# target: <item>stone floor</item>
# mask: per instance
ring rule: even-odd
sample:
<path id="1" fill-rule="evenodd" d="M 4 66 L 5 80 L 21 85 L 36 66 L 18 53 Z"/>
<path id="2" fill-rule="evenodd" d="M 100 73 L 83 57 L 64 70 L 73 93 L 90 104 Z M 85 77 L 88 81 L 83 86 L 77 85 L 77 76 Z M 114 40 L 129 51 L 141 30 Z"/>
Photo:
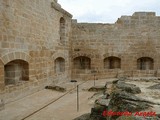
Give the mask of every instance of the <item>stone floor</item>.
<path id="1" fill-rule="evenodd" d="M 39 111 L 33 115 L 25 119 L 28 120 L 71 120 L 76 117 L 87 112 L 90 112 L 90 107 L 91 109 L 92 105 L 88 104 L 88 98 L 92 96 L 95 93 L 91 92 L 88 92 L 81 89 L 86 89 L 94 85 L 94 81 L 89 81 L 79 86 L 79 96 L 80 100 L 79 102 L 80 106 L 79 108 L 79 112 L 77 112 L 77 105 L 76 103 L 77 99 L 76 95 L 77 97 L 76 89 L 75 89 L 68 94 L 63 97 L 57 101 L 51 104 L 43 109 Z M 46 105 L 52 101 L 56 100 L 58 98 L 64 94 L 66 93 L 64 93 L 45 89 L 43 90 L 18 100 L 5 105 L 5 110 L 0 111 L 0 120 L 20 120 L 24 118 L 30 114 Z M 66 83 L 67 91 L 76 87 L 76 85 L 75 83 Z M 96 85 L 102 85 L 107 81 L 105 80 L 98 80 L 100 81 L 96 81 Z M 81 81 L 81 82 L 76 83 L 79 84 L 80 84 L 84 82 L 85 81 Z"/>

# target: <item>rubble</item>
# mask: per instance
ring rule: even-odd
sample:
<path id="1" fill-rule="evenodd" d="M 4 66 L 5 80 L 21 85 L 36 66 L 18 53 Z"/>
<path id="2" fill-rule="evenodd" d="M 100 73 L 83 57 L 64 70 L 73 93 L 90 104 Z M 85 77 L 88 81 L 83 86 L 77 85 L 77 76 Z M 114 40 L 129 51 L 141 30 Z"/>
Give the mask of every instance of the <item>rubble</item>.
<path id="1" fill-rule="evenodd" d="M 45 89 L 49 89 L 58 91 L 62 92 L 66 92 L 66 88 L 65 88 L 61 86 L 53 85 L 48 85 L 50 86 L 46 86 Z"/>

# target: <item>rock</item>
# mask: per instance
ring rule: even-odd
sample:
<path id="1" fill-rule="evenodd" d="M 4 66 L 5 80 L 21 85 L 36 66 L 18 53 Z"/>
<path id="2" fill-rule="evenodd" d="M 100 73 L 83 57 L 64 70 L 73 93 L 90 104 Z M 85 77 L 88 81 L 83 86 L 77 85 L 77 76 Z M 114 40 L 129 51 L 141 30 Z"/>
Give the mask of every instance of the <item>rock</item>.
<path id="1" fill-rule="evenodd" d="M 91 104 L 95 104 L 98 100 L 102 101 L 99 99 L 104 99 L 105 100 L 109 99 L 109 94 L 107 93 L 104 94 L 104 92 L 96 92 L 98 93 L 94 93 L 94 95 L 89 98 L 87 99 L 89 99 L 89 103 Z M 98 103 L 97 102 L 97 104 L 98 104 Z"/>
<path id="2" fill-rule="evenodd" d="M 69 82 L 77 82 L 77 80 L 72 80 Z"/>
<path id="3" fill-rule="evenodd" d="M 98 92 L 99 91 L 106 91 L 107 88 L 106 87 L 107 85 L 103 86 L 94 86 L 90 88 L 89 89 L 88 91 Z"/>
<path id="4" fill-rule="evenodd" d="M 3 99 L 0 99 L 0 111 L 3 110 L 4 110 L 4 105 L 5 107 Z"/>
<path id="5" fill-rule="evenodd" d="M 95 100 L 94 108 L 91 109 L 91 115 L 90 115 L 92 119 L 93 120 L 106 120 L 106 116 L 103 116 L 103 111 L 108 109 L 109 100 L 111 100 L 107 98 L 109 98 L 109 94 L 105 93 L 107 94 L 103 94 L 102 92 L 99 92 L 99 94 L 98 93 L 94 95 L 94 97 L 98 95 L 100 97 L 97 97 L 99 98 Z"/>
<path id="6" fill-rule="evenodd" d="M 119 80 L 115 80 L 111 83 L 116 84 L 117 84 Z"/>
<path id="7" fill-rule="evenodd" d="M 139 98 L 133 94 L 129 93 L 128 93 L 125 91 L 114 91 L 111 96 L 111 99 L 108 106 L 108 111 L 111 110 L 115 112 L 126 111 L 131 112 L 131 113 L 144 110 L 149 108 L 150 106 L 151 108 L 151 102 L 143 99 Z M 116 118 L 120 117 L 118 116 L 110 116 L 109 115 L 108 120 L 116 120 Z"/>
<path id="8" fill-rule="evenodd" d="M 103 105 L 104 106 L 108 106 L 110 99 L 109 100 L 110 95 L 107 93 L 104 94 L 95 100 L 95 104 Z"/>
<path id="9" fill-rule="evenodd" d="M 127 80 L 127 77 L 119 77 L 119 78 L 111 82 L 114 84 L 116 84 L 120 81 L 124 81 Z"/>
<path id="10" fill-rule="evenodd" d="M 49 89 L 58 91 L 63 92 L 67 91 L 66 90 L 66 88 L 59 86 L 49 85 L 51 86 L 46 86 L 45 89 Z"/>
<path id="11" fill-rule="evenodd" d="M 160 118 L 160 114 L 156 114 L 157 117 Z"/>
<path id="12" fill-rule="evenodd" d="M 129 93 L 137 94 L 141 93 L 141 92 L 140 88 L 133 84 L 129 84 L 122 81 L 118 81 L 116 84 L 116 86 L 117 88 L 125 91 Z"/>
<path id="13" fill-rule="evenodd" d="M 88 120 L 106 120 L 106 116 L 103 116 L 103 112 L 107 110 L 107 107 L 102 105 L 96 105 L 95 107 L 91 109 L 90 119 Z"/>
<path id="14" fill-rule="evenodd" d="M 106 106 L 110 105 L 109 104 L 110 99 L 108 99 L 100 98 L 96 100 L 95 103 L 101 105 Z"/>
<path id="15" fill-rule="evenodd" d="M 95 116 L 90 114 L 91 113 L 83 114 L 83 115 L 81 115 L 81 116 L 74 119 L 73 120 L 106 120 L 106 118 L 101 115 L 95 115 Z M 92 109 L 92 114 L 94 110 Z M 97 112 L 94 112 L 97 113 Z M 96 110 L 95 110 L 96 111 Z"/>
<path id="16" fill-rule="evenodd" d="M 124 81 L 128 78 L 126 77 L 120 77 L 119 79 L 120 81 Z"/>
<path id="17" fill-rule="evenodd" d="M 160 89 L 160 84 L 156 84 L 152 86 L 149 86 L 148 89 Z"/>

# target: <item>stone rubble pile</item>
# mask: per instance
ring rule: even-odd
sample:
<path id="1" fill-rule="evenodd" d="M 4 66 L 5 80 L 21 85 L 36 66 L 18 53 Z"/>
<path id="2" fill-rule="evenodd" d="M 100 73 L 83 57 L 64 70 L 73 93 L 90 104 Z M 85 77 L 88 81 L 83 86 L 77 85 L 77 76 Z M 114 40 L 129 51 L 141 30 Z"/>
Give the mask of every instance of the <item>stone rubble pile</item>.
<path id="1" fill-rule="evenodd" d="M 79 117 L 73 120 L 145 120 L 143 119 L 148 120 L 160 120 L 160 116 L 157 112 L 156 114 L 153 112 L 147 112 L 154 106 L 152 105 L 158 104 L 141 98 L 136 96 L 136 94 L 140 94 L 141 92 L 140 88 L 133 84 L 126 83 L 125 80 L 126 79 L 120 79 L 112 82 L 112 92 L 108 94 L 107 91 L 99 92 L 94 94 L 90 99 L 96 98 L 94 105 L 94 108 L 91 109 L 91 113 L 89 119 L 87 113 L 86 119 L 84 114 L 83 119 L 80 118 L 82 117 Z M 123 114 L 126 112 L 128 115 Z"/>

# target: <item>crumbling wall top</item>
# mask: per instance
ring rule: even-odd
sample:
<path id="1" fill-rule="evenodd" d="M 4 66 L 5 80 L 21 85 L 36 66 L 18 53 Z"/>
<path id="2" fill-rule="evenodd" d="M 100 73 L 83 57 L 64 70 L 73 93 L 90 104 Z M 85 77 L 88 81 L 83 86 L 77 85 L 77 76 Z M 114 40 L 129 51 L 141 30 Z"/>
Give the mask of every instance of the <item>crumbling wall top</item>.
<path id="1" fill-rule="evenodd" d="M 127 25 L 131 23 L 132 21 L 132 23 L 138 21 L 136 22 L 140 22 L 140 20 L 144 20 L 155 19 L 157 17 L 155 12 L 135 12 L 135 14 L 134 12 L 132 16 L 122 16 L 119 18 L 118 19 L 115 23 L 116 24 L 127 24 Z"/>
<path id="2" fill-rule="evenodd" d="M 57 0 L 53 0 L 55 1 L 51 2 L 51 7 L 60 12 L 66 15 L 67 15 L 67 16 L 72 18 L 72 15 L 70 13 L 63 9 L 59 3 L 57 3 Z"/>
<path id="3" fill-rule="evenodd" d="M 131 16 L 155 16 L 157 14 L 154 12 L 136 12 Z"/>

